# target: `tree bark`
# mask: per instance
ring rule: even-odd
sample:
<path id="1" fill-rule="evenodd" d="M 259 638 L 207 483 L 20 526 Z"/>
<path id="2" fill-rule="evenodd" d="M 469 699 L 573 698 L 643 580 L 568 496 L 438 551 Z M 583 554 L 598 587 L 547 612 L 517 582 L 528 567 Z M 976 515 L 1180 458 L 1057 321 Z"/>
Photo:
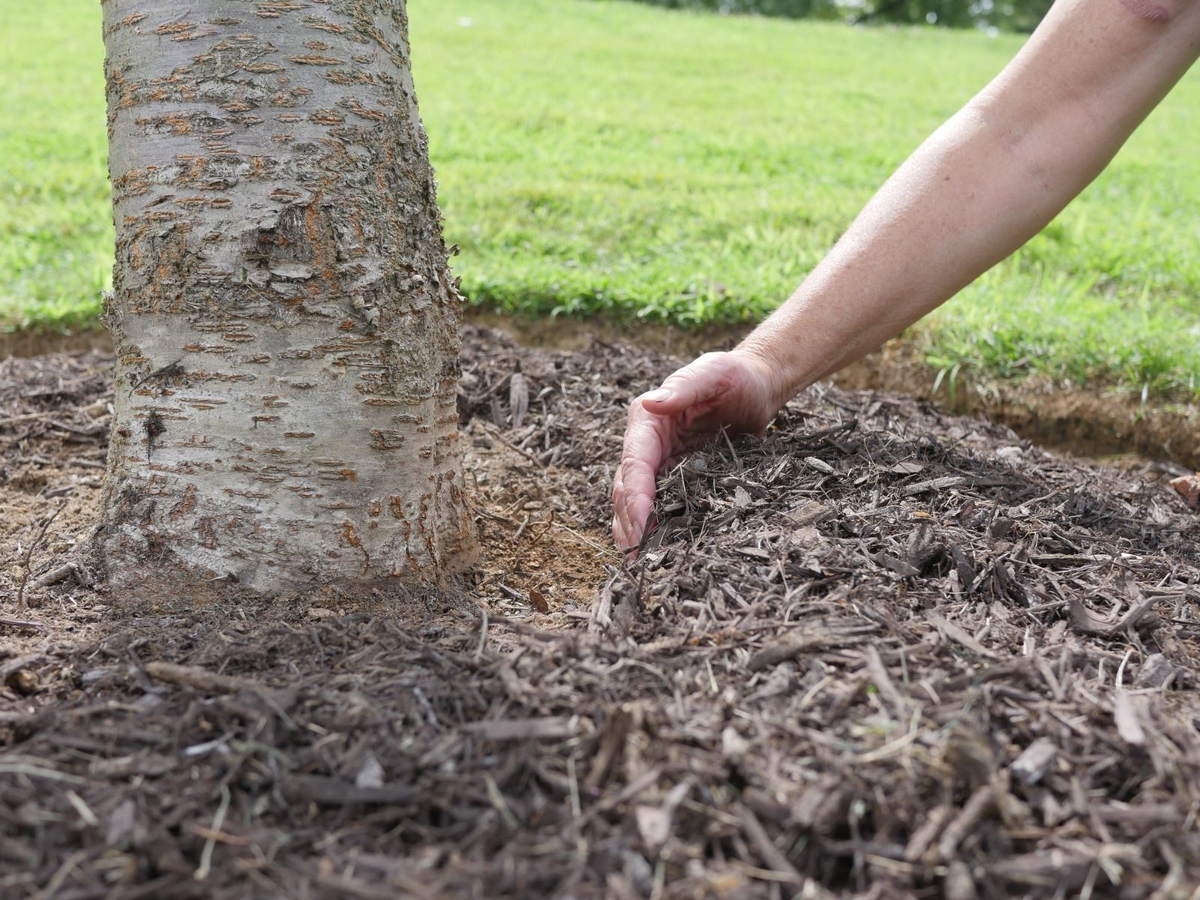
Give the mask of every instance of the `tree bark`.
<path id="1" fill-rule="evenodd" d="M 449 274 L 431 171 L 410 72 L 404 0 L 103 0 L 111 179 L 117 237 L 113 292 L 104 312 L 118 352 L 115 413 L 98 544 L 114 582 L 143 594 L 220 584 L 269 595 L 323 583 L 369 583 L 434 579 L 470 564 L 474 545 L 463 488 L 456 408 L 461 301 Z"/>

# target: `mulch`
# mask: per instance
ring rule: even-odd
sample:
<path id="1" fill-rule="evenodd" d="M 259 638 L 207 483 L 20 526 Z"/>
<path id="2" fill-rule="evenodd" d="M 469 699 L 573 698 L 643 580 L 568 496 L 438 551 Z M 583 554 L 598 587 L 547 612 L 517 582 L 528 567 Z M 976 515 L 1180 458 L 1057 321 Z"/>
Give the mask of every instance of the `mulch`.
<path id="1" fill-rule="evenodd" d="M 663 477 L 658 526 L 634 567 L 620 567 L 601 538 L 627 401 L 676 365 L 656 351 L 602 342 L 572 353 L 522 349 L 495 331 L 467 329 L 461 408 L 474 447 L 504 450 L 510 469 L 488 471 L 487 485 L 510 481 L 514 526 L 493 550 L 572 532 L 607 571 L 589 603 L 555 594 L 552 570 L 533 583 L 519 554 L 505 563 L 512 576 L 479 578 L 463 605 L 428 594 L 391 611 L 383 599 L 319 595 L 235 608 L 192 608 L 174 598 L 131 612 L 93 580 L 83 553 L 107 419 L 105 360 L 81 355 L 7 360 L 0 368 L 0 487 L 8 515 L 3 572 L 12 599 L 23 582 L 24 618 L 52 631 L 0 622 L 0 897 L 11 898 L 786 898 L 1191 897 L 1200 889 L 1200 552 L 1197 514 L 1147 466 L 1126 472 L 1051 455 L 984 421 L 949 417 L 905 397 L 816 386 L 793 401 L 763 437 L 722 440 Z M 75 498 L 82 513 L 46 524 L 61 502 Z M 534 484 L 564 486 L 522 505 Z"/>

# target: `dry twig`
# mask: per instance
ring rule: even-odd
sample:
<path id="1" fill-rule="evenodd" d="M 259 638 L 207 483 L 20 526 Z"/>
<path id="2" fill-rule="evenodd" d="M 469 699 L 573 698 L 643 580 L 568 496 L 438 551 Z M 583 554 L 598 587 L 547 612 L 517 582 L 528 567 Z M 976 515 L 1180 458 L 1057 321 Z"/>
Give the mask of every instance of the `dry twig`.
<path id="1" fill-rule="evenodd" d="M 36 535 L 27 548 L 21 563 L 21 575 L 16 596 L 16 607 L 18 614 L 25 612 L 25 602 L 24 595 L 26 586 L 30 573 L 31 558 L 34 550 L 41 542 L 49 526 L 67 506 L 65 501 L 44 521 Z"/>

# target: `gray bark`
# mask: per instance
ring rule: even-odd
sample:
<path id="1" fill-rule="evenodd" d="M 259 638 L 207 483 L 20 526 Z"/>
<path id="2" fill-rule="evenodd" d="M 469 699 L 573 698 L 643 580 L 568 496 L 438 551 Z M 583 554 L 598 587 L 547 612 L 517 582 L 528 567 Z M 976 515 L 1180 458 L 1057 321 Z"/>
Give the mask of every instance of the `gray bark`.
<path id="1" fill-rule="evenodd" d="M 460 300 L 448 272 L 431 171 L 410 72 L 404 0 L 191 0 L 103 0 L 111 171 L 117 237 L 114 291 L 104 314 L 118 350 L 117 391 L 99 544 L 113 581 L 146 594 L 174 585 L 231 584 L 273 595 L 316 583 L 368 583 L 435 578 L 469 564 L 473 542 L 463 489 L 456 409 Z"/>

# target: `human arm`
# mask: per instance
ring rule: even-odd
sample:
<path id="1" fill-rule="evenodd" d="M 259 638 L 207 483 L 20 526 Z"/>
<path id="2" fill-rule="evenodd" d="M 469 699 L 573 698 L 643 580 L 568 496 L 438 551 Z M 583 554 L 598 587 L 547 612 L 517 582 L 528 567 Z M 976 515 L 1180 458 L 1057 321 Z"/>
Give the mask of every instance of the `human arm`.
<path id="1" fill-rule="evenodd" d="M 614 538 L 623 549 L 637 545 L 652 507 L 656 471 L 723 426 L 758 432 L 797 391 L 859 359 L 940 304 L 1033 236 L 1100 172 L 1132 132 L 1200 54 L 1200 0 L 1059 0 L 1034 35 L 999 76 L 919 147 L 875 195 L 830 253 L 810 274 L 793 296 L 729 354 L 707 355 L 664 381 L 672 396 L 662 401 L 646 394 L 631 405 L 624 450 L 614 485 Z M 701 416 L 688 404 L 691 397 L 705 398 Z"/>

